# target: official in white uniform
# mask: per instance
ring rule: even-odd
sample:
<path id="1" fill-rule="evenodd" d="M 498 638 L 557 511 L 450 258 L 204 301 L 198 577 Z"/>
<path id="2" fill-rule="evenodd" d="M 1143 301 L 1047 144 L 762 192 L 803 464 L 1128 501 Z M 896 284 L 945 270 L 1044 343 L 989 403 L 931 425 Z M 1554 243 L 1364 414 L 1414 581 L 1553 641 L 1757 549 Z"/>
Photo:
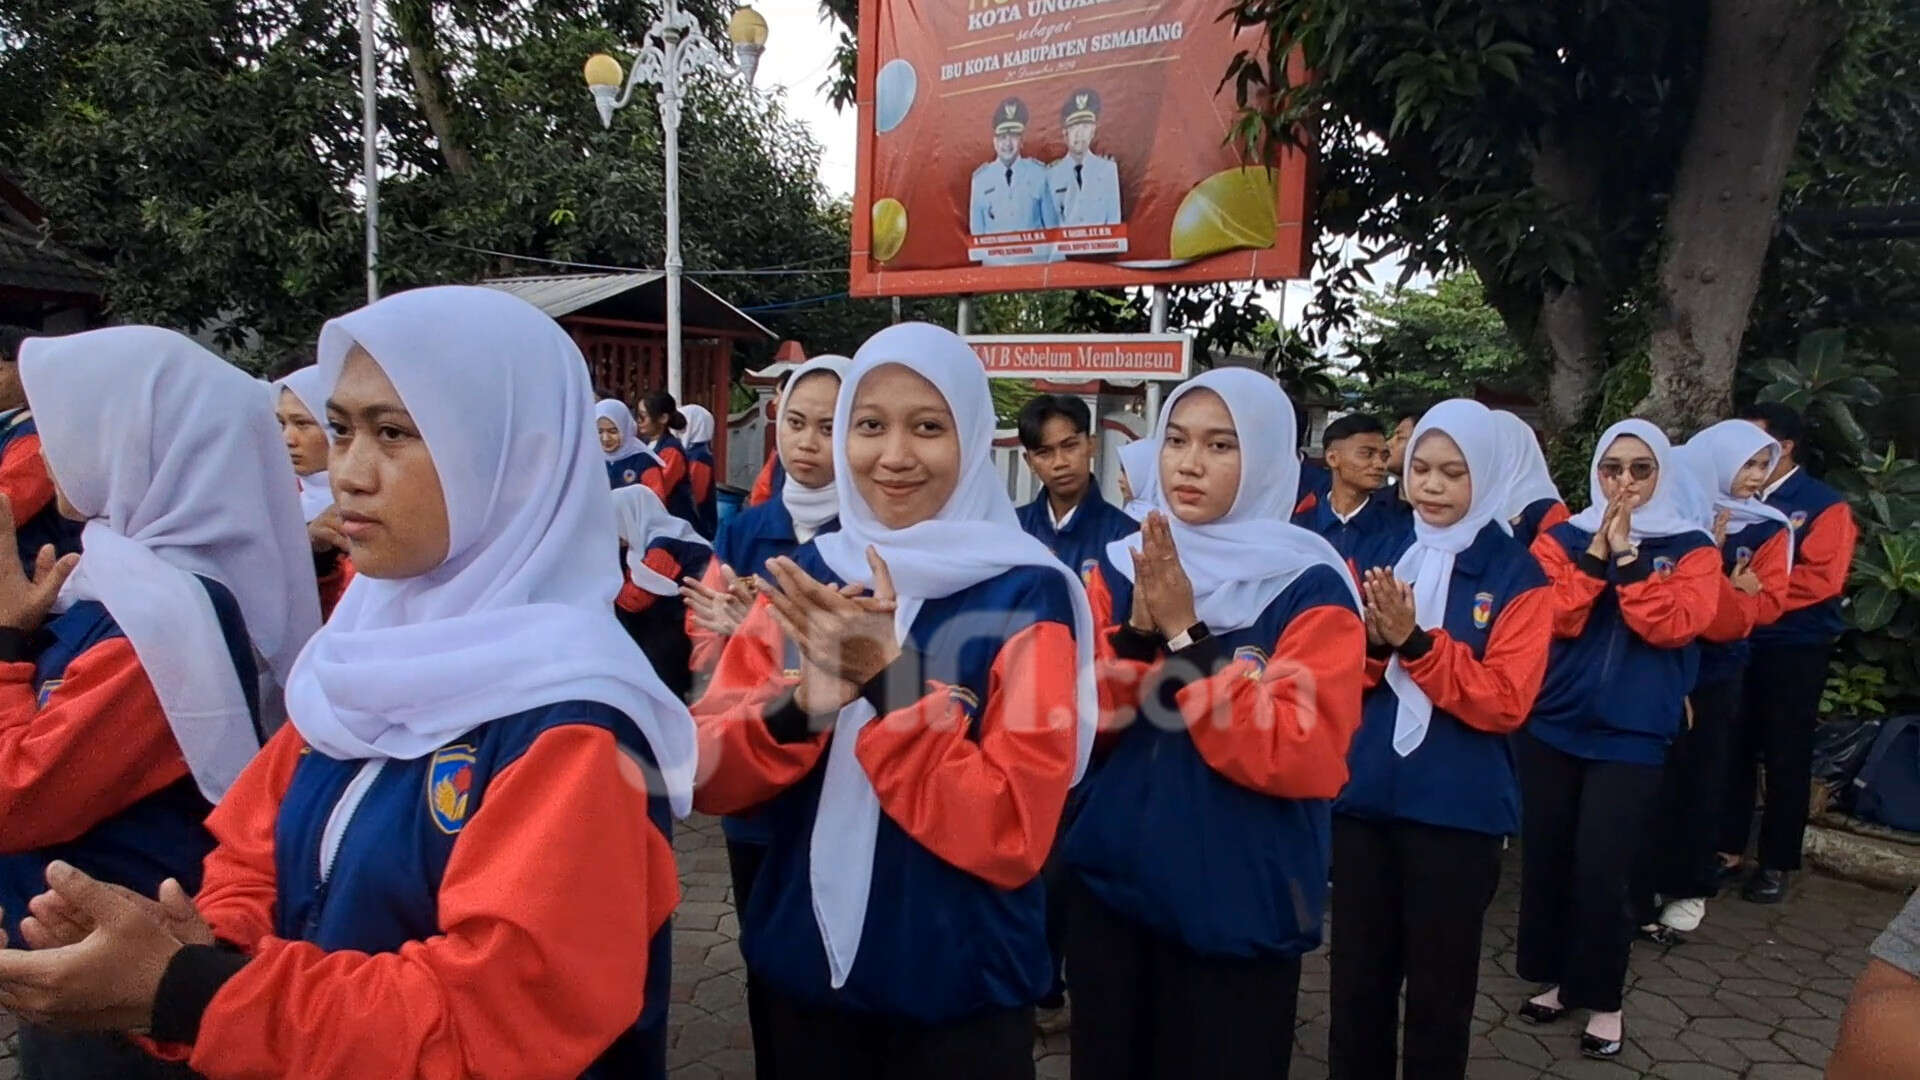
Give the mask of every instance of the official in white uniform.
<path id="1" fill-rule="evenodd" d="M 1067 227 L 1123 224 L 1117 167 L 1113 160 L 1093 152 L 1091 148 L 1096 132 L 1101 107 L 1100 94 L 1089 88 L 1083 88 L 1069 95 L 1062 108 L 1062 121 L 1069 153 L 1048 168 L 1048 184 L 1059 224 Z"/>
<path id="2" fill-rule="evenodd" d="M 1047 192 L 1047 170 L 1040 162 L 1020 154 L 1029 116 L 1026 104 L 1018 98 L 1008 98 L 997 107 L 991 121 L 996 159 L 977 168 L 971 178 L 970 209 L 970 232 L 978 236 L 1051 228 L 1058 224 L 1054 205 Z"/>

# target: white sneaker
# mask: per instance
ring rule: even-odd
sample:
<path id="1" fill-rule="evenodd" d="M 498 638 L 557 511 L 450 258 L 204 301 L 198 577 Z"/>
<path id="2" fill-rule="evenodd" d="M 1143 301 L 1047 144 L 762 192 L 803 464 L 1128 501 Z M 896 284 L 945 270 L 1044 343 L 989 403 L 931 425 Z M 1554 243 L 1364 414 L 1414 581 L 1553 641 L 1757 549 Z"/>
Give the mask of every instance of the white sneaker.
<path id="1" fill-rule="evenodd" d="M 1674 930 L 1685 933 L 1695 931 L 1703 921 L 1706 908 L 1706 900 L 1702 898 L 1676 899 L 1666 904 L 1662 910 L 1660 917 L 1661 924 Z"/>

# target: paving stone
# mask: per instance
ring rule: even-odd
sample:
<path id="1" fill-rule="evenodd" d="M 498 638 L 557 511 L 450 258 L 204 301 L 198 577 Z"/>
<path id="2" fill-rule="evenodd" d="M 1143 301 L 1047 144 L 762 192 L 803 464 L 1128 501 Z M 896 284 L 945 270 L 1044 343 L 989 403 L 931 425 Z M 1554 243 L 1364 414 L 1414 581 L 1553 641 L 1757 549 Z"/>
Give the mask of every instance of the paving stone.
<path id="1" fill-rule="evenodd" d="M 1619 1061 L 1605 1061 L 1576 1057 L 1558 1060 L 1548 1071 L 1548 1075 L 1573 1080 L 1637 1080 L 1643 1072 Z"/>
<path id="2" fill-rule="evenodd" d="M 1484 1061 L 1475 1061 L 1470 1064 L 1468 1074 L 1471 1080 L 1537 1080 L 1542 1074 L 1539 1070 L 1512 1060 L 1499 1059 Z"/>
<path id="3" fill-rule="evenodd" d="M 1698 1034 L 1729 1040 L 1746 1039 L 1766 1040 L 1773 1031 L 1769 1026 L 1755 1021 L 1737 1017 L 1711 1018 L 1694 1021 L 1688 1030 Z"/>
<path id="4" fill-rule="evenodd" d="M 1651 1074 L 1666 1080 L 1739 1080 L 1740 1073 L 1709 1064 L 1695 1061 L 1666 1061 L 1655 1064 Z"/>
<path id="5" fill-rule="evenodd" d="M 1747 1080 L 1822 1080 L 1823 1071 L 1819 1068 L 1797 1063 L 1765 1063 L 1754 1066 L 1747 1075 Z"/>
<path id="6" fill-rule="evenodd" d="M 1488 1037 L 1500 1051 L 1503 1058 L 1540 1069 L 1548 1068 L 1554 1063 L 1555 1055 L 1547 1050 L 1538 1038 L 1515 1031 L 1500 1029 L 1492 1032 Z"/>
<path id="7" fill-rule="evenodd" d="M 1749 1064 L 1748 1060 L 1728 1043 L 1721 1039 L 1691 1031 L 1682 1031 L 1678 1039 L 1702 1060 L 1738 1072 L 1744 1071 Z"/>
<path id="8" fill-rule="evenodd" d="M 1795 1060 L 1787 1050 L 1772 1042 L 1762 1039 L 1732 1039 L 1733 1046 L 1751 1061 L 1756 1063 L 1783 1062 L 1790 1062 Z"/>

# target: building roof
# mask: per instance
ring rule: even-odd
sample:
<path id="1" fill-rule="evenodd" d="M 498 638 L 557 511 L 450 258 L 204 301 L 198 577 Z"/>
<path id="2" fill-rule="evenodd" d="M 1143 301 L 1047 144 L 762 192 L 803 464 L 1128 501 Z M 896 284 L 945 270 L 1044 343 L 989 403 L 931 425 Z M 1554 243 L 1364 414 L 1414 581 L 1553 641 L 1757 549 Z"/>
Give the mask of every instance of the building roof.
<path id="1" fill-rule="evenodd" d="M 665 323 L 665 273 L 657 271 L 617 273 L 548 275 L 486 279 L 481 284 L 525 299 L 556 319 L 570 315 L 610 319 L 658 326 Z M 692 278 L 682 278 L 683 319 L 686 331 L 696 335 L 772 339 L 776 336 L 764 326 Z"/>
<path id="2" fill-rule="evenodd" d="M 44 233 L 44 212 L 11 175 L 0 169 L 0 288 L 98 298 L 104 292 L 105 272 L 98 264 L 49 242 Z"/>

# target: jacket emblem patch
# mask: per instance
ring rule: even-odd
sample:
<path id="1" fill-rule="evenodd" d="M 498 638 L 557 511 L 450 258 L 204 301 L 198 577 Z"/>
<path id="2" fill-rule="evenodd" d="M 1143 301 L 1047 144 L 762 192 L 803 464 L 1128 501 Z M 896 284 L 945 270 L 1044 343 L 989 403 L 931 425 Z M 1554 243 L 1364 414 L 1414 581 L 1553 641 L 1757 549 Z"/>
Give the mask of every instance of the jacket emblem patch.
<path id="1" fill-rule="evenodd" d="M 1480 592 L 1475 595 L 1472 608 L 1472 616 L 1474 627 L 1478 630 L 1486 630 L 1490 624 L 1493 601 L 1493 594 L 1489 592 Z"/>
<path id="2" fill-rule="evenodd" d="M 42 684 L 36 695 L 38 708 L 45 708 L 49 702 L 51 695 L 63 684 L 64 679 L 56 678 L 48 680 Z"/>
<path id="3" fill-rule="evenodd" d="M 1268 654 L 1256 646 L 1247 645 L 1236 648 L 1232 656 L 1234 662 L 1244 661 L 1252 665 L 1252 670 L 1248 672 L 1247 677 L 1253 680 L 1257 680 L 1262 677 L 1269 658 Z"/>
<path id="4" fill-rule="evenodd" d="M 427 777 L 427 798 L 429 810 L 435 824 L 443 833 L 457 834 L 464 826 L 470 807 L 475 748 L 467 745 L 454 745 L 437 751 L 431 761 Z"/>
<path id="5" fill-rule="evenodd" d="M 1090 558 L 1082 561 L 1079 572 L 1084 586 L 1091 587 L 1093 579 L 1098 563 L 1097 559 Z"/>
<path id="6" fill-rule="evenodd" d="M 1808 519 L 1808 515 L 1806 511 L 1802 510 L 1797 510 L 1789 513 L 1789 521 L 1791 528 L 1797 530 L 1803 527 Z"/>
<path id="7" fill-rule="evenodd" d="M 1671 576 L 1675 568 L 1675 562 L 1671 557 L 1663 556 L 1657 556 L 1652 560 L 1653 571 L 1663 577 Z"/>

